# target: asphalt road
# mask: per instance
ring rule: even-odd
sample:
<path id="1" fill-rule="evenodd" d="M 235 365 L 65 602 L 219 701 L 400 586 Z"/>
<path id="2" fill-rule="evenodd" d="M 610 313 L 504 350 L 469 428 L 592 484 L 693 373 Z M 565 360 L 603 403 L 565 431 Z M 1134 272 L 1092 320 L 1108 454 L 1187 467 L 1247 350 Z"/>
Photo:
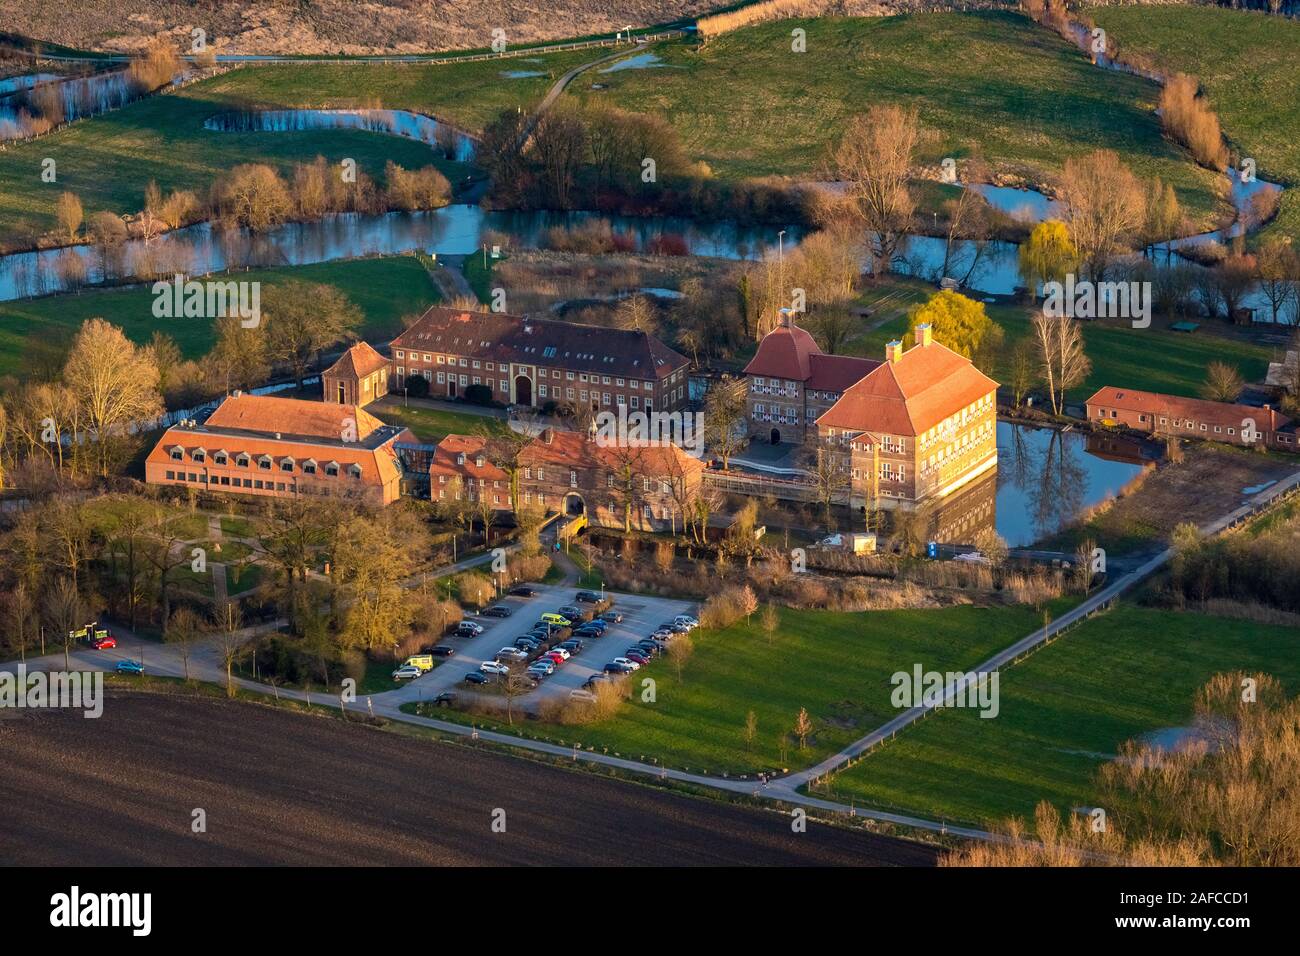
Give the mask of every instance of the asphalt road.
<path id="1" fill-rule="evenodd" d="M 0 806 L 0 864 L 169 865 L 329 864 L 334 865 L 932 865 L 935 851 L 921 845 L 809 821 L 806 833 L 793 834 L 789 815 L 687 797 L 490 753 L 242 703 L 129 692 L 109 697 L 99 720 L 50 710 L 0 721 Z M 191 832 L 194 809 L 206 812 L 206 833 Z M 492 832 L 493 814 L 504 810 L 505 833 Z"/>

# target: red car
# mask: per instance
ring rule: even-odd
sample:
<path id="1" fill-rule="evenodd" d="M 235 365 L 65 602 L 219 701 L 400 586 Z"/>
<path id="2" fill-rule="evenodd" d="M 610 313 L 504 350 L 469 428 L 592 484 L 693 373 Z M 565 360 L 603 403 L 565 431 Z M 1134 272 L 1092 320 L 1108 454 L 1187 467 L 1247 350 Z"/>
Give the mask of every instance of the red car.
<path id="1" fill-rule="evenodd" d="M 112 648 L 116 648 L 117 644 L 115 639 L 111 636 L 105 636 L 94 640 L 91 646 L 95 649 L 100 650 Z"/>
<path id="2" fill-rule="evenodd" d="M 565 663 L 565 658 L 561 655 L 555 652 L 550 652 L 541 656 L 546 659 L 550 660 L 554 663 L 556 667 L 559 667 Z"/>

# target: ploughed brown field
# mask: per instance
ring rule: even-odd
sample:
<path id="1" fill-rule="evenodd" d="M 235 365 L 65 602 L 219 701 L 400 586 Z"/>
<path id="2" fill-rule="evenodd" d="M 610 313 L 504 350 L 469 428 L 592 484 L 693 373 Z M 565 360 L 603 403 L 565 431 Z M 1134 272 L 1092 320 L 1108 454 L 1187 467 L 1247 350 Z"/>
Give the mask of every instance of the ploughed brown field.
<path id="1" fill-rule="evenodd" d="M 261 864 L 340 865 L 932 865 L 936 851 L 906 841 L 810 822 L 806 834 L 792 833 L 789 815 L 694 798 L 488 752 L 245 703 L 148 693 L 112 692 L 99 719 L 84 719 L 79 712 L 44 712 L 0 721 L 0 865 L 238 865 Z M 207 833 L 190 832 L 194 809 L 205 810 Z M 492 832 L 496 809 L 505 810 L 506 832 Z"/>
<path id="2" fill-rule="evenodd" d="M 188 49 L 192 28 L 204 29 L 209 46 L 218 53 L 259 54 L 327 54 L 406 53 L 439 50 L 487 48 L 492 44 L 494 29 L 503 29 L 510 45 L 612 32 L 629 25 L 639 28 L 697 15 L 719 5 L 715 0 L 530 0 L 372 0 L 364 5 L 353 0 L 200 0 L 196 3 L 176 0 L 83 0 L 72 8 L 42 0 L 4 0 L 5 30 L 75 47 L 122 51 L 139 49 L 157 34 L 169 34 Z"/>

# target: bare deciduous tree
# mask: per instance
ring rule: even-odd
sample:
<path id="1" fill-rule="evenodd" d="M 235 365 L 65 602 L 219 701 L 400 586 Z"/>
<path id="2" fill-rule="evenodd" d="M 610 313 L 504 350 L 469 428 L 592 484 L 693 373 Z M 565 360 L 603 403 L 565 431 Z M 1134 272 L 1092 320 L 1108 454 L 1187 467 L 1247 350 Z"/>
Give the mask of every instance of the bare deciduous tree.
<path id="1" fill-rule="evenodd" d="M 915 205 L 909 186 L 915 149 L 920 133 L 916 112 L 893 105 L 874 105 L 865 116 L 853 117 L 830 159 L 834 177 L 846 184 L 846 200 L 854 215 L 866 230 L 874 271 L 879 274 L 888 270 L 903 236 L 912 223 Z"/>
<path id="2" fill-rule="evenodd" d="M 1121 161 L 1117 153 L 1109 150 L 1099 150 L 1085 156 L 1066 160 L 1058 190 L 1070 236 L 1089 277 L 1095 281 L 1103 278 L 1109 262 L 1139 236 L 1146 221 L 1146 192 L 1141 182 Z"/>
<path id="3" fill-rule="evenodd" d="M 1080 324 L 1075 320 L 1065 317 L 1050 316 L 1041 311 L 1034 314 L 1031 320 L 1031 328 L 1041 363 L 1042 379 L 1047 388 L 1053 413 L 1058 415 L 1062 413 L 1066 391 L 1083 383 L 1092 368 L 1084 349 L 1084 341 Z"/>

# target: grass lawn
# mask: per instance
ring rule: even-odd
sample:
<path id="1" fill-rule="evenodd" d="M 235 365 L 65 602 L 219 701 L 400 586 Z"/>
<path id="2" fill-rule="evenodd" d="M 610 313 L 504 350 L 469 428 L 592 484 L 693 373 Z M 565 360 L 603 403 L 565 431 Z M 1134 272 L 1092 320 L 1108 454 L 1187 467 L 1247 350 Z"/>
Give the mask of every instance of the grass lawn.
<path id="1" fill-rule="evenodd" d="M 756 622 L 698 636 L 680 682 L 672 662 L 661 659 L 632 675 L 633 697 L 613 718 L 594 725 L 566 727 L 527 722 L 527 734 L 590 746 L 637 759 L 657 759 L 671 767 L 736 775 L 764 768 L 809 766 L 891 718 L 889 676 L 920 661 L 928 669 L 972 666 L 1042 624 L 1040 615 L 1030 606 L 1007 607 L 849 613 L 782 610 L 779 634 L 770 645 Z M 784 748 L 780 738 L 790 732 L 800 708 L 807 707 L 816 727 L 803 753 L 794 738 Z M 623 650 L 623 639 L 607 636 L 585 652 L 607 660 Z M 641 701 L 642 681 L 649 676 L 657 682 L 657 701 L 649 704 Z M 757 716 L 757 733 L 751 749 L 745 742 L 746 714 L 752 709 Z M 475 716 L 476 723 L 492 722 Z"/>
<path id="2" fill-rule="evenodd" d="M 1295 146 L 1300 136 L 1300 25 L 1292 19 L 1215 7 L 1182 5 L 1154 7 L 1104 7 L 1087 11 L 1124 49 L 1146 54 L 1167 70 L 1195 74 L 1221 120 L 1224 133 L 1242 155 L 1256 159 L 1259 177 L 1295 186 L 1300 183 L 1300 155 Z M 1292 236 L 1300 236 L 1300 198 L 1293 189 L 1284 196 L 1281 212 L 1272 228 Z"/>
<path id="3" fill-rule="evenodd" d="M 156 329 L 173 335 L 186 358 L 198 358 L 210 348 L 214 339 L 214 323 L 204 320 L 159 320 L 152 313 L 153 296 L 147 285 L 0 303 L 0 374 L 21 372 L 25 368 L 24 356 L 30 349 L 47 348 L 50 342 L 69 342 L 80 325 L 88 318 L 101 317 L 122 328 L 128 337 L 138 343 L 146 343 Z M 401 330 L 403 316 L 420 313 L 437 300 L 437 293 L 424 269 L 412 255 L 391 257 L 348 260 L 294 267 L 286 267 L 229 274 L 241 281 L 259 281 L 269 286 L 292 279 L 335 286 L 360 308 L 364 321 L 359 333 L 366 338 L 386 338 Z"/>
<path id="4" fill-rule="evenodd" d="M 237 594 L 257 588 L 266 580 L 268 573 L 267 568 L 259 564 L 235 564 L 231 563 L 225 565 L 227 592 L 231 595 Z"/>
<path id="5" fill-rule="evenodd" d="M 1213 333 L 1212 323 L 1204 323 L 1201 330 L 1191 334 L 1174 332 L 1162 327 L 1163 319 L 1154 319 L 1151 328 L 1143 329 L 1100 321 L 1084 323 L 1085 348 L 1094 366 L 1086 381 L 1067 395 L 1070 401 L 1082 401 L 1103 385 L 1117 385 L 1169 394 L 1197 397 L 1206 378 L 1206 368 L 1212 360 L 1234 364 L 1248 383 L 1264 379 L 1272 349 Z M 911 306 L 925 301 L 935 290 L 914 280 L 889 280 L 873 285 L 860 301 L 877 309 L 874 315 L 862 321 L 861 330 L 851 337 L 843 352 L 883 360 L 886 342 L 898 338 L 908 342 L 906 313 Z M 988 315 L 1003 328 L 1005 335 L 1003 354 L 1006 358 L 992 373 L 1002 383 L 1010 380 L 1010 354 L 1018 341 L 1031 335 L 1031 309 L 1011 304 L 987 304 Z"/>
<path id="6" fill-rule="evenodd" d="M 1038 801 L 1046 798 L 1062 809 L 1089 804 L 1095 797 L 1091 776 L 1122 742 L 1147 731 L 1185 725 L 1191 716 L 1193 692 L 1216 672 L 1247 668 L 1276 675 L 1294 693 L 1300 679 L 1295 630 L 1240 621 L 1121 605 L 1109 614 L 1094 619 L 1002 674 L 999 716 L 984 720 L 973 710 L 946 710 L 904 731 L 898 738 L 834 778 L 834 798 L 948 820 L 980 824 L 1012 815 L 1030 815 Z"/>
<path id="7" fill-rule="evenodd" d="M 223 535 L 235 537 L 255 537 L 258 530 L 257 526 L 249 519 L 241 516 L 223 515 L 220 519 L 220 525 Z"/>
<path id="8" fill-rule="evenodd" d="M 394 107 L 429 113 L 475 130 L 504 108 L 527 107 L 540 99 L 555 77 L 575 64 L 597 59 L 603 52 L 589 49 L 543 56 L 543 62 L 520 67 L 518 60 L 438 65 L 373 65 L 351 64 L 273 65 L 241 68 L 170 94 L 154 96 L 27 143 L 10 144 L 0 155 L 0 235 L 29 225 L 43 231 L 54 226 L 54 205 L 62 190 L 71 190 L 81 197 L 87 216 L 104 209 L 120 214 L 141 210 L 145 186 L 153 178 L 165 192 L 177 188 L 205 191 L 219 173 L 239 163 L 266 162 L 288 171 L 294 163 L 322 155 L 333 164 L 351 157 L 359 167 L 380 180 L 387 159 L 410 168 L 436 163 L 454 183 L 468 172 L 463 165 L 436 160 L 427 146 L 409 139 L 365 131 L 331 130 L 240 133 L 204 130 L 203 123 L 210 116 L 230 109 L 317 107 Z M 42 184 L 38 175 L 43 157 L 57 161 L 57 184 Z M 546 76 L 503 80 L 501 70 L 526 68 Z"/>
<path id="9" fill-rule="evenodd" d="M 492 283 L 492 276 L 495 265 L 500 261 L 504 261 L 504 255 L 498 260 L 492 259 L 490 249 L 488 255 L 472 254 L 465 258 L 462 265 L 462 272 L 480 302 L 488 303 L 491 297 Z"/>
<path id="10" fill-rule="evenodd" d="M 680 133 L 689 152 L 723 176 L 817 175 L 823 158 L 849 118 L 878 102 L 918 107 L 923 124 L 931 131 L 919 150 L 922 162 L 980 157 L 1000 168 L 1043 180 L 1061 169 L 1064 159 L 1102 147 L 1116 149 L 1138 174 L 1174 183 L 1187 210 L 1202 218 L 1214 208 L 1210 173 L 1198 169 L 1162 135 L 1154 110 L 1159 87 L 1140 78 L 1094 68 L 1077 48 L 1014 12 L 781 20 L 741 29 L 714 39 L 702 48 L 677 42 L 657 47 L 664 67 L 594 74 L 606 89 L 594 90 L 584 76 L 568 92 L 586 103 L 604 103 L 665 116 Z M 807 30 L 807 53 L 791 53 L 791 30 Z"/>
<path id="11" fill-rule="evenodd" d="M 170 521 L 170 529 L 185 540 L 200 540 L 206 538 L 208 529 L 208 516 L 201 514 L 183 514 Z"/>
<path id="12" fill-rule="evenodd" d="M 416 405 L 404 406 L 400 395 L 367 407 L 367 411 L 386 423 L 409 427 L 420 442 L 435 443 L 449 434 L 480 434 L 484 429 L 493 434 L 509 431 L 505 419 L 457 411 L 453 408 L 430 407 Z"/>

